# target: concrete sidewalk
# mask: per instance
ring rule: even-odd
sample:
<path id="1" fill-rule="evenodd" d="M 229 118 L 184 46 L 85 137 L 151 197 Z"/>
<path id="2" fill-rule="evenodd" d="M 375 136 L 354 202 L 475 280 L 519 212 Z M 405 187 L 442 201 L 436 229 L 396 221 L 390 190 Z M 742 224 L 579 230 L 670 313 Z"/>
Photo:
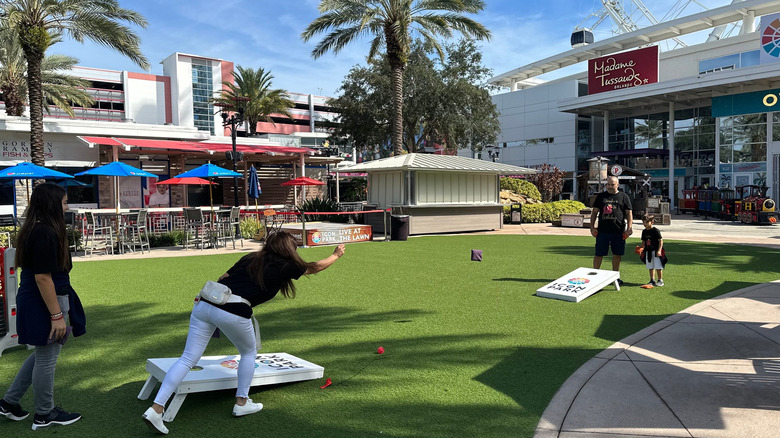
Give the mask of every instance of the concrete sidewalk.
<path id="1" fill-rule="evenodd" d="M 571 376 L 558 391 L 544 413 L 535 433 L 536 438 L 655 437 L 778 437 L 780 430 L 780 281 L 748 287 L 695 305 L 618 342 L 589 361 Z"/>

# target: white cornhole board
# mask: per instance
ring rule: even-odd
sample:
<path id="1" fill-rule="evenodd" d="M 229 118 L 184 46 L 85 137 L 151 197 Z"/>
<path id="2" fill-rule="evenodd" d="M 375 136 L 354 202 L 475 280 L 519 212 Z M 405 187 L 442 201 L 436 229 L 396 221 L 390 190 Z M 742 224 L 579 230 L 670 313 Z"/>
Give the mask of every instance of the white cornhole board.
<path id="1" fill-rule="evenodd" d="M 203 356 L 186 376 L 175 391 L 172 399 L 162 419 L 169 422 L 173 420 L 187 395 L 191 393 L 237 388 L 237 369 L 240 355 L 231 356 Z M 255 386 L 284 383 L 315 379 L 323 377 L 324 368 L 315 364 L 286 353 L 257 354 L 255 361 L 255 371 L 251 386 Z M 146 369 L 150 374 L 137 398 L 144 400 L 149 398 L 156 385 L 164 379 L 167 372 L 179 358 L 147 358 Z"/>
<path id="2" fill-rule="evenodd" d="M 613 282 L 618 291 L 621 290 L 617 281 L 620 275 L 618 271 L 602 270 L 581 267 L 565 275 L 537 290 L 536 295 L 547 298 L 551 298 L 569 301 L 578 302 L 592 295 Z"/>

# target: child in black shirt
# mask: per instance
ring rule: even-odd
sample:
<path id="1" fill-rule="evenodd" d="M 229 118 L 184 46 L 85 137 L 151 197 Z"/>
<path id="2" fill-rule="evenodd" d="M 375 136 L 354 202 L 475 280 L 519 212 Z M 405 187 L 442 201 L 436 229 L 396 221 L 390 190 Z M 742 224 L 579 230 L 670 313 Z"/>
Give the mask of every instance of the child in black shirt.
<path id="1" fill-rule="evenodd" d="M 644 230 L 642 231 L 641 238 L 644 246 L 643 253 L 647 269 L 649 270 L 650 280 L 647 284 L 641 287 L 648 289 L 657 286 L 664 286 L 663 277 L 663 264 L 662 260 L 664 252 L 663 249 L 663 241 L 662 236 L 659 230 L 653 226 L 654 220 L 654 215 L 650 214 L 645 214 L 642 219 Z"/>

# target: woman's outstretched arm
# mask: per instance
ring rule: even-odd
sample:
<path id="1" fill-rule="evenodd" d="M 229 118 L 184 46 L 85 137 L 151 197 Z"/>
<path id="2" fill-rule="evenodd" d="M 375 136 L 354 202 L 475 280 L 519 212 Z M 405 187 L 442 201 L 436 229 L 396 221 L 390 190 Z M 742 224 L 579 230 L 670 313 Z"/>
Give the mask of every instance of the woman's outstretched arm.
<path id="1" fill-rule="evenodd" d="M 311 264 L 304 274 L 304 275 L 308 275 L 317 273 L 324 270 L 330 266 L 344 254 L 345 250 L 345 244 L 339 244 L 334 250 L 333 254 L 324 259 L 318 261 Z"/>

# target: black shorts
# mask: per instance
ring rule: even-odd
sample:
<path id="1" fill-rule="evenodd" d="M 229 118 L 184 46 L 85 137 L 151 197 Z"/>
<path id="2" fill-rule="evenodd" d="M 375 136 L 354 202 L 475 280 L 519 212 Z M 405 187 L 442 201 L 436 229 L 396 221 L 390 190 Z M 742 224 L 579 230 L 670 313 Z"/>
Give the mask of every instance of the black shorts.
<path id="1" fill-rule="evenodd" d="M 600 257 L 606 256 L 611 248 L 611 250 L 613 255 L 621 256 L 625 254 L 625 250 L 626 242 L 623 238 L 623 233 L 607 233 L 599 232 L 596 237 L 595 252 L 595 256 Z"/>

